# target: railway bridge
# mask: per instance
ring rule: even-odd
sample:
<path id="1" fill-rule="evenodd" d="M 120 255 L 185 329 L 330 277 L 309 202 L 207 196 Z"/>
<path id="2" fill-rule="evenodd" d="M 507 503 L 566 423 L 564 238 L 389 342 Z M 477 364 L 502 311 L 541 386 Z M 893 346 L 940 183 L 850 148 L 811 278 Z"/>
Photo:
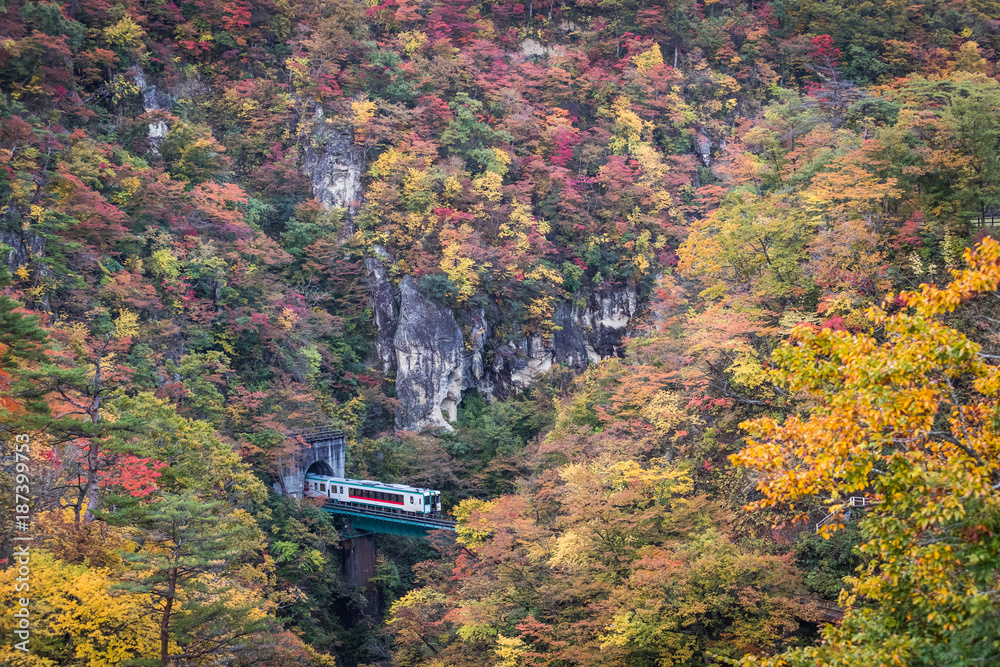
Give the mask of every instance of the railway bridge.
<path id="1" fill-rule="evenodd" d="M 377 592 L 371 580 L 375 572 L 375 557 L 374 534 L 381 534 L 426 538 L 429 532 L 437 530 L 455 531 L 455 522 L 443 519 L 405 514 L 386 509 L 328 500 L 321 509 L 336 516 L 343 540 L 344 572 L 347 579 L 364 591 L 370 613 L 374 614 L 378 607 Z M 289 433 L 288 437 L 298 444 L 289 449 L 291 453 L 278 461 L 279 481 L 274 486 L 276 492 L 298 498 L 304 496 L 305 477 L 308 473 L 345 478 L 346 440 L 343 431 L 329 427 L 317 427 Z"/>
<path id="2" fill-rule="evenodd" d="M 343 520 L 341 534 L 344 539 L 342 545 L 344 556 L 344 573 L 348 580 L 363 590 L 367 602 L 369 614 L 375 615 L 378 609 L 378 595 L 372 582 L 376 567 L 374 534 L 385 534 L 409 537 L 426 538 L 430 532 L 435 530 L 456 531 L 456 522 L 444 519 L 395 513 L 390 510 L 360 506 L 328 499 L 322 509 Z"/>
<path id="3" fill-rule="evenodd" d="M 350 525 L 348 535 L 359 535 L 379 533 L 399 536 L 425 538 L 430 531 L 438 530 L 455 531 L 456 522 L 445 519 L 394 512 L 392 510 L 341 502 L 336 500 L 328 500 L 323 507 L 324 511 L 343 517 Z"/>

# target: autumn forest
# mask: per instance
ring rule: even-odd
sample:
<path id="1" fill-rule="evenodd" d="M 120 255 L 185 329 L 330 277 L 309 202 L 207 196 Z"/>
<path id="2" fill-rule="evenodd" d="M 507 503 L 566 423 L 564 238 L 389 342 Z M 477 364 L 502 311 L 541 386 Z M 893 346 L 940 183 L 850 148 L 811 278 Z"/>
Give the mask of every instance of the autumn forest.
<path id="1" fill-rule="evenodd" d="M 975 666 L 1000 662 L 1000 239 L 1000 4 L 995 0 L 188 0 L 0 0 L 0 609 L 0 664 L 15 667 L 436 667 Z M 412 537 L 377 533 L 367 589 L 345 576 L 346 526 L 286 475 L 309 427 L 337 428 L 346 437 L 345 477 L 438 490 L 456 529 Z"/>

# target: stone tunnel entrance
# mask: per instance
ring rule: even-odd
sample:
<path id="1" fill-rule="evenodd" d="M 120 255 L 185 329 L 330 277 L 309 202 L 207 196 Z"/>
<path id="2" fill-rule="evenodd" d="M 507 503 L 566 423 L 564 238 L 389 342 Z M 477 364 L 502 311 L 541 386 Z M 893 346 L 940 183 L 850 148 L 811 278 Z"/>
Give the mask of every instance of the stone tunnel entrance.
<path id="1" fill-rule="evenodd" d="M 313 474 L 327 476 L 335 476 L 333 471 L 329 464 L 325 461 L 319 460 L 310 465 L 305 474 Z"/>
<path id="2" fill-rule="evenodd" d="M 320 427 L 291 433 L 287 436 L 296 446 L 292 447 L 293 454 L 278 461 L 278 473 L 282 480 L 273 486 L 278 493 L 286 493 L 292 497 L 302 497 L 304 488 L 304 479 L 307 472 L 331 476 L 343 477 L 345 473 L 345 437 L 343 432 L 329 427 Z"/>

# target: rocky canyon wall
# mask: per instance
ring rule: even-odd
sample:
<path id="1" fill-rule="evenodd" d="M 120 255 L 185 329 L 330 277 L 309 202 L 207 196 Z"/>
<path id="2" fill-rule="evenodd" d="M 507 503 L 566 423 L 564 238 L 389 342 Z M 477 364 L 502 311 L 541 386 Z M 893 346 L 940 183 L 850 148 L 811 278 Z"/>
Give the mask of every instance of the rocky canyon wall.
<path id="1" fill-rule="evenodd" d="M 637 307 L 635 290 L 630 287 L 609 288 L 582 296 L 578 300 L 559 304 L 555 322 L 560 328 L 548 339 L 538 336 L 502 341 L 493 336 L 484 310 L 456 312 L 431 300 L 421 292 L 412 277 L 406 277 L 400 285 L 397 320 L 389 321 L 390 308 L 380 309 L 386 319 L 381 322 L 376 348 L 378 359 L 395 361 L 397 395 L 403 408 L 397 418 L 397 429 L 415 431 L 431 428 L 452 429 L 451 423 L 457 420 L 457 408 L 465 392 L 475 390 L 490 399 L 505 398 L 526 389 L 555 364 L 564 364 L 582 370 L 590 363 L 619 354 L 624 336 Z M 379 273 L 374 282 L 373 297 L 381 298 L 394 291 Z M 390 350 L 382 329 L 383 321 L 393 333 Z"/>
<path id="2" fill-rule="evenodd" d="M 372 363 L 386 374 L 395 370 L 397 395 L 402 405 L 395 424 L 398 430 L 451 429 L 464 393 L 474 389 L 490 399 L 499 399 L 518 393 L 531 385 L 555 364 L 565 364 L 582 370 L 589 363 L 618 354 L 630 322 L 637 309 L 635 289 L 629 286 L 605 287 L 559 304 L 554 319 L 559 328 L 548 340 L 538 336 L 499 340 L 491 329 L 486 311 L 478 310 L 455 311 L 428 298 L 410 276 L 393 286 L 385 267 L 390 260 L 382 250 L 381 255 L 365 259 L 366 279 L 377 330 Z M 362 202 L 363 159 L 349 133 L 325 124 L 321 108 L 310 110 L 314 128 L 304 153 L 303 172 L 310 178 L 315 196 L 328 207 L 346 208 L 344 236 L 354 232 L 351 218 Z M 505 304 L 496 304 L 499 313 Z"/>

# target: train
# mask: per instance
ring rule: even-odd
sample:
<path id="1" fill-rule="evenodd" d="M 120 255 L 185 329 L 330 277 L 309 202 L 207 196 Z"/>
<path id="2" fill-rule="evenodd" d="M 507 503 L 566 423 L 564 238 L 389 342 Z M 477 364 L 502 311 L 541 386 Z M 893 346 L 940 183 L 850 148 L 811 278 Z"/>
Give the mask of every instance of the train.
<path id="1" fill-rule="evenodd" d="M 397 484 L 391 484 L 368 480 L 357 480 L 309 473 L 305 477 L 305 496 L 310 497 L 323 497 L 352 506 L 398 514 L 409 514 L 434 517 L 441 517 L 441 496 L 440 491 Z"/>

